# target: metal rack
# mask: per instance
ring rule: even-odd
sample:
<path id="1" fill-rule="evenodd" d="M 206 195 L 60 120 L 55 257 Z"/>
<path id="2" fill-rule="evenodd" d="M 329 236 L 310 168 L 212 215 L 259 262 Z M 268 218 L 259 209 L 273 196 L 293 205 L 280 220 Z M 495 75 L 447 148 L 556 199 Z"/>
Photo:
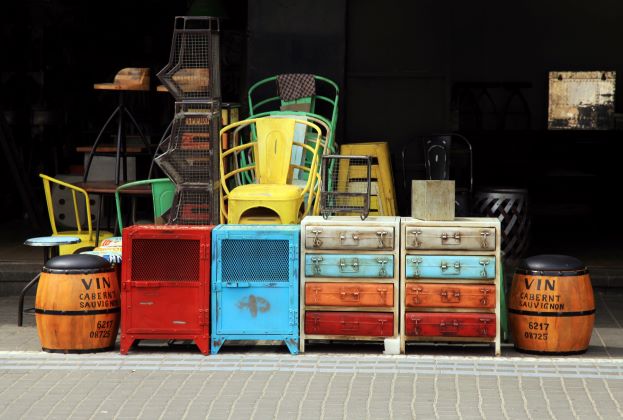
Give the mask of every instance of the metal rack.
<path id="1" fill-rule="evenodd" d="M 369 213 L 370 207 L 371 183 L 371 172 L 372 160 L 370 156 L 332 155 L 324 155 L 322 161 L 321 180 L 322 178 L 320 209 L 321 213 L 326 220 L 330 214 L 342 213 L 349 216 L 359 213 L 362 220 L 366 219 Z"/>

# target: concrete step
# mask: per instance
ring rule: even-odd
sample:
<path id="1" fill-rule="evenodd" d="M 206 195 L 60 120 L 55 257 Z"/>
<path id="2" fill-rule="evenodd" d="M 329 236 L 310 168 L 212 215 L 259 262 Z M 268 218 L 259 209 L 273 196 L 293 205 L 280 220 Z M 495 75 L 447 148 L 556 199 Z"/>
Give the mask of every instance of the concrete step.
<path id="1" fill-rule="evenodd" d="M 25 262 L 1 261 L 0 264 L 0 296 L 15 296 L 19 295 L 24 286 L 35 276 L 41 271 L 41 263 Z M 34 294 L 37 289 L 33 287 L 29 294 Z"/>

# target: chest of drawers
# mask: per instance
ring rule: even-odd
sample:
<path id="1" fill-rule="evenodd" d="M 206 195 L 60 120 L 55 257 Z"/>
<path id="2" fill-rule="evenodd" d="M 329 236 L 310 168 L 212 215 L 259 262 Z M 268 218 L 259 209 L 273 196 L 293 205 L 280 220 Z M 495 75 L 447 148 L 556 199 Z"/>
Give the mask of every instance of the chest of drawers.
<path id="1" fill-rule="evenodd" d="M 413 218 L 401 218 L 400 306 L 401 350 L 404 354 L 408 342 L 477 342 L 493 344 L 496 356 L 500 354 L 500 275 L 501 269 L 500 246 L 500 221 L 494 218 L 457 218 L 452 221 L 425 221 Z"/>
<path id="2" fill-rule="evenodd" d="M 369 217 L 364 221 L 355 216 L 331 217 L 327 219 L 317 216 L 309 216 L 303 219 L 301 226 L 301 248 L 300 351 L 304 352 L 306 340 L 337 340 L 382 341 L 386 338 L 399 338 L 399 280 L 400 218 L 387 216 Z"/>

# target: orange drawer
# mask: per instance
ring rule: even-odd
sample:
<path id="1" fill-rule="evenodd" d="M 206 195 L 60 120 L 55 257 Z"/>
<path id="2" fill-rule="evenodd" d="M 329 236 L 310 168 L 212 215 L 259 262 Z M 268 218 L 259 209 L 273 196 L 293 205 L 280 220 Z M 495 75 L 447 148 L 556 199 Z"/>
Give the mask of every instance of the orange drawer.
<path id="1" fill-rule="evenodd" d="M 391 307 L 394 305 L 393 296 L 394 293 L 393 284 L 371 283 L 342 283 L 316 282 L 305 284 L 305 304 L 313 306 L 338 306 L 361 307 Z"/>
<path id="2" fill-rule="evenodd" d="M 405 286 L 405 305 L 407 308 L 412 307 L 433 307 L 456 308 L 495 308 L 496 300 L 495 286 L 486 284 L 477 284 L 473 285 L 461 284 L 448 284 L 414 283 L 408 282 Z"/>

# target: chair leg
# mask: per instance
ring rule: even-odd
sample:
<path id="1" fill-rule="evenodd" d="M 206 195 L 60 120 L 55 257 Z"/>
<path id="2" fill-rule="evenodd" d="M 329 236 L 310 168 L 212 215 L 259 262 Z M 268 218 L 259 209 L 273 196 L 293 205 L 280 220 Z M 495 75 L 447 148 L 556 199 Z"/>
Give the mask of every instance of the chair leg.
<path id="1" fill-rule="evenodd" d="M 84 171 L 83 182 L 87 182 L 88 175 L 94 154 L 101 138 L 105 131 L 107 127 L 113 119 L 120 110 L 118 106 L 110 116 L 100 131 L 95 141 L 89 154 L 86 166 Z"/>
<path id="2" fill-rule="evenodd" d="M 126 112 L 130 119 L 133 125 L 134 125 L 138 132 L 146 148 L 148 153 L 149 153 L 151 146 L 147 139 L 144 135 L 141 129 L 133 115 L 127 107 L 124 107 L 125 112 Z"/>
<path id="3" fill-rule="evenodd" d="M 18 319 L 17 324 L 20 328 L 21 327 L 23 323 L 23 313 L 24 299 L 25 295 L 30 288 L 37 283 L 40 277 L 41 273 L 38 273 L 22 290 L 20 294 L 18 306 Z"/>

